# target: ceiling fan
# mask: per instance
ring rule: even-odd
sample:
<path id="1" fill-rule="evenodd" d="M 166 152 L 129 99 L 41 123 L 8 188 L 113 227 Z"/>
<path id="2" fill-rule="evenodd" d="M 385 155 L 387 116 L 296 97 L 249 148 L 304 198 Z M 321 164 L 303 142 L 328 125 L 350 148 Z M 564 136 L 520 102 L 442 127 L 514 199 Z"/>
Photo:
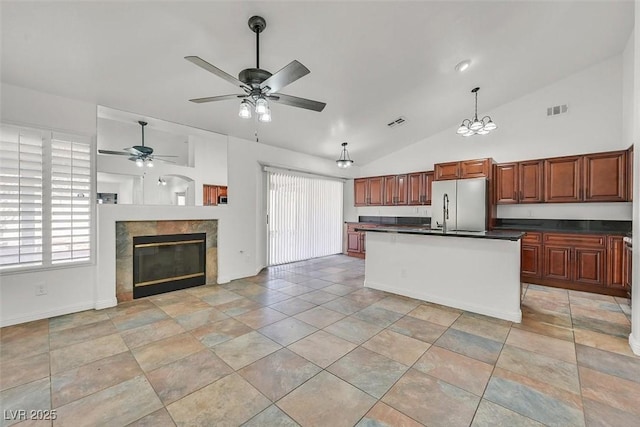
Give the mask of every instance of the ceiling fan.
<path id="1" fill-rule="evenodd" d="M 192 99 L 190 101 L 196 103 L 203 103 L 233 99 L 241 99 L 239 115 L 243 118 L 250 118 L 252 106 L 254 108 L 259 120 L 265 122 L 271 121 L 271 115 L 269 105 L 269 101 L 320 112 L 324 109 L 326 103 L 316 101 L 284 94 L 278 92 L 279 90 L 311 72 L 296 59 L 274 74 L 260 68 L 259 55 L 259 36 L 266 26 L 266 20 L 259 16 L 252 16 L 248 22 L 249 27 L 256 35 L 256 68 L 248 68 L 241 71 L 238 75 L 238 79 L 211 64 L 197 56 L 186 56 L 185 59 L 242 89 L 244 93 Z"/>
<path id="2" fill-rule="evenodd" d="M 144 127 L 149 123 L 142 121 L 137 121 L 141 125 L 142 133 L 142 140 L 141 145 L 135 145 L 131 147 L 122 149 L 125 151 L 98 150 L 99 153 L 104 154 L 129 156 L 129 160 L 135 162 L 138 167 L 142 167 L 146 165 L 148 167 L 153 167 L 153 161 L 155 160 L 168 163 L 176 163 L 172 161 L 159 158 L 159 157 L 163 157 L 167 158 L 172 157 L 179 157 L 174 155 L 161 155 L 153 154 L 154 152 L 153 148 L 144 145 Z"/>

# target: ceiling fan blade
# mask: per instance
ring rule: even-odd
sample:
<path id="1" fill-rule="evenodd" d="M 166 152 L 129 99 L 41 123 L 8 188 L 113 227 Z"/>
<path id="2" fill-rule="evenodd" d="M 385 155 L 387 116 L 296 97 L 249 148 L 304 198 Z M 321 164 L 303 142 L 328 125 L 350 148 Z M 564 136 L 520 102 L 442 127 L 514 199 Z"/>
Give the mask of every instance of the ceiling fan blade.
<path id="1" fill-rule="evenodd" d="M 97 151 L 101 154 L 117 155 L 121 155 L 130 156 L 131 154 L 127 152 L 114 151 L 108 150 L 99 150 Z"/>
<path id="2" fill-rule="evenodd" d="M 302 77 L 310 73 L 310 70 L 308 69 L 302 64 L 296 60 L 294 60 L 260 84 L 261 89 L 269 87 L 268 93 L 273 93 L 290 84 Z"/>
<path id="3" fill-rule="evenodd" d="M 281 94 L 276 94 L 272 95 L 268 95 L 268 99 L 279 103 L 287 105 L 306 109 L 315 111 L 320 112 L 326 107 L 326 103 L 321 102 L 293 96 L 289 95 Z"/>
<path id="4" fill-rule="evenodd" d="M 234 85 L 243 88 L 246 86 L 245 84 L 231 75 L 225 72 L 197 56 L 186 56 L 185 59 L 202 68 L 212 73 Z"/>
<path id="5" fill-rule="evenodd" d="M 158 161 L 162 162 L 175 164 L 176 162 L 168 160 L 161 159 L 157 158 L 156 159 L 154 155 L 153 159 L 154 161 Z"/>
<path id="6" fill-rule="evenodd" d="M 122 149 L 130 154 L 128 155 L 134 155 L 138 156 L 143 154 L 142 152 L 132 147 L 129 147 Z"/>
<path id="7" fill-rule="evenodd" d="M 204 103 L 218 101 L 226 100 L 231 99 L 245 98 L 249 95 L 243 94 L 234 95 L 236 94 L 230 94 L 232 95 L 227 95 L 208 97 L 192 99 L 188 100 L 191 102 L 198 103 Z"/>
<path id="8" fill-rule="evenodd" d="M 180 156 L 175 155 L 161 155 L 153 154 L 153 156 L 154 158 L 159 157 L 167 157 L 176 158 Z"/>

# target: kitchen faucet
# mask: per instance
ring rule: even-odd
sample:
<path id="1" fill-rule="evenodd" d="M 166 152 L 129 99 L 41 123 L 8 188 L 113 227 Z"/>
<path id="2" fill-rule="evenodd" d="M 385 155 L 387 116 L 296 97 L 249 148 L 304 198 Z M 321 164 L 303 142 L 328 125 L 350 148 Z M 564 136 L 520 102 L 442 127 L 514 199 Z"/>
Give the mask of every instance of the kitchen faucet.
<path id="1" fill-rule="evenodd" d="M 449 219 L 449 207 L 448 209 L 449 202 L 449 198 L 447 193 L 446 192 L 443 196 L 443 222 L 442 226 L 443 234 L 447 232 L 447 219 Z"/>

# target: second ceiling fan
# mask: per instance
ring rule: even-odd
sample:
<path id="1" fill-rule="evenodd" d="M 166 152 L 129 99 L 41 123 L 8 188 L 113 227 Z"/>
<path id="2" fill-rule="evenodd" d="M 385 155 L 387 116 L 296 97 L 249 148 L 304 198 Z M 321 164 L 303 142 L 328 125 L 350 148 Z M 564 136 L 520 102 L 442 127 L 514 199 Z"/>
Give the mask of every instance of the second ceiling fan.
<path id="1" fill-rule="evenodd" d="M 211 64 L 197 56 L 186 56 L 185 59 L 242 89 L 245 93 L 190 99 L 190 101 L 196 103 L 203 103 L 233 99 L 242 99 L 239 114 L 241 118 L 250 118 L 252 108 L 258 115 L 258 120 L 265 122 L 271 121 L 271 114 L 269 106 L 269 101 L 320 112 L 324 109 L 326 103 L 288 95 L 276 92 L 311 72 L 296 59 L 274 74 L 260 68 L 259 55 L 259 36 L 266 26 L 266 21 L 261 16 L 254 16 L 249 19 L 248 24 L 251 29 L 256 35 L 256 68 L 248 68 L 241 71 L 238 75 L 238 79 Z"/>

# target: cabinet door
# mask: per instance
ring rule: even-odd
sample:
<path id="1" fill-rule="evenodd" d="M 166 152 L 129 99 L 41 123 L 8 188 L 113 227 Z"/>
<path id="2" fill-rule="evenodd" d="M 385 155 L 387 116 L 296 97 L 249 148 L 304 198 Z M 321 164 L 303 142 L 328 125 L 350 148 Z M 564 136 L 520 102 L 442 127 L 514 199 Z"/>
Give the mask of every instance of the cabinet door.
<path id="1" fill-rule="evenodd" d="M 383 203 L 385 206 L 390 205 L 396 205 L 397 183 L 397 178 L 396 174 L 391 176 L 387 176 L 383 177 L 384 186 L 383 195 Z"/>
<path id="2" fill-rule="evenodd" d="M 217 205 L 218 197 L 218 186 L 203 184 L 203 206 L 213 206 Z"/>
<path id="3" fill-rule="evenodd" d="M 396 197 L 396 205 L 408 205 L 408 174 L 402 174 L 397 176 L 396 181 L 396 190 L 397 188 Z"/>
<path id="4" fill-rule="evenodd" d="M 584 172 L 584 201 L 610 202 L 623 201 L 627 199 L 626 177 L 627 171 L 626 151 L 613 152 L 585 155 L 583 160 Z"/>
<path id="5" fill-rule="evenodd" d="M 543 202 L 543 162 L 539 160 L 531 161 L 519 162 L 518 167 L 519 180 L 518 197 L 519 203 L 539 203 Z"/>
<path id="6" fill-rule="evenodd" d="M 368 179 L 368 205 L 375 206 L 379 206 L 383 204 L 384 177 L 373 177 Z"/>
<path id="7" fill-rule="evenodd" d="M 460 178 L 460 162 L 453 162 L 449 163 L 435 164 L 435 180 L 447 180 L 456 179 Z"/>
<path id="8" fill-rule="evenodd" d="M 552 246 L 544 245 L 544 277 L 546 278 L 560 280 L 571 280 L 571 271 L 570 267 L 571 257 L 571 248 L 566 246 Z"/>
<path id="9" fill-rule="evenodd" d="M 364 254 L 365 252 L 366 254 L 366 232 L 360 232 L 360 252 Z"/>
<path id="10" fill-rule="evenodd" d="M 581 193 L 581 163 L 582 157 L 578 156 L 560 158 L 546 159 L 544 164 L 545 178 L 545 196 L 544 200 L 547 202 L 578 202 L 582 200 Z"/>
<path id="11" fill-rule="evenodd" d="M 625 266 L 624 262 L 625 250 L 625 245 L 622 236 L 607 236 L 606 271 L 606 284 L 608 287 L 619 288 L 625 288 Z"/>
<path id="12" fill-rule="evenodd" d="M 605 282 L 605 276 L 604 272 L 605 268 L 605 250 L 602 249 L 575 247 L 574 250 L 574 266 L 573 279 L 577 282 L 588 284 L 603 286 Z"/>
<path id="13" fill-rule="evenodd" d="M 518 202 L 518 163 L 506 163 L 496 165 L 496 177 L 495 184 L 496 204 L 513 204 Z"/>
<path id="14" fill-rule="evenodd" d="M 434 180 L 434 171 L 424 172 L 423 187 L 423 199 L 425 205 L 432 205 L 432 184 Z"/>
<path id="15" fill-rule="evenodd" d="M 423 204 L 423 195 L 422 191 L 423 183 L 424 173 L 412 173 L 408 175 L 408 205 L 419 205 Z"/>
<path id="16" fill-rule="evenodd" d="M 354 179 L 354 202 L 355 206 L 365 206 L 367 203 L 367 184 L 368 182 L 366 178 Z"/>
<path id="17" fill-rule="evenodd" d="M 633 198 L 633 183 L 634 177 L 633 179 L 634 151 L 634 147 L 633 145 L 628 149 L 627 156 L 627 173 L 626 177 L 627 185 L 627 200 L 632 202 Z"/>
<path id="18" fill-rule="evenodd" d="M 464 179 L 469 178 L 489 177 L 491 161 L 488 159 L 479 159 L 477 160 L 469 160 L 460 162 L 461 165 L 460 170 L 460 178 Z"/>
<path id="19" fill-rule="evenodd" d="M 523 243 L 521 247 L 521 275 L 525 277 L 534 277 L 538 278 L 542 276 L 542 245 L 532 245 Z"/>
<path id="20" fill-rule="evenodd" d="M 361 232 L 349 231 L 347 234 L 347 251 L 350 252 L 360 252 L 361 248 L 360 244 L 361 240 Z"/>

